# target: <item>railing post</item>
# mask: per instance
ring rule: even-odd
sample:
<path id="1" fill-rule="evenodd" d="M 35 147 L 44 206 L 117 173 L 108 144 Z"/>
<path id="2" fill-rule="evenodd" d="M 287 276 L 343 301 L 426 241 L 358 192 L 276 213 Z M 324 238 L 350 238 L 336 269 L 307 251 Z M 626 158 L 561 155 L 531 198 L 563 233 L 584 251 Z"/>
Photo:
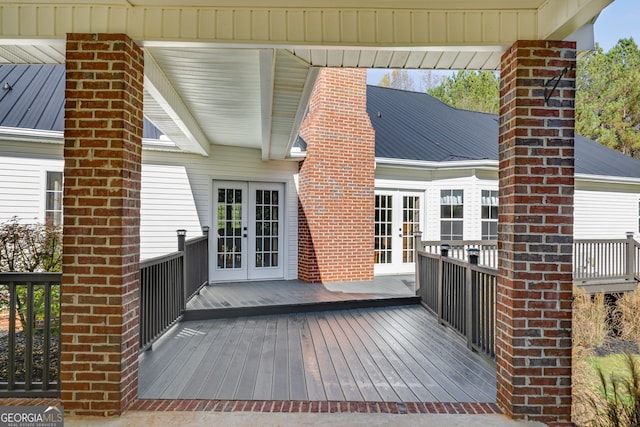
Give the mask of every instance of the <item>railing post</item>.
<path id="1" fill-rule="evenodd" d="M 450 248 L 450 245 L 445 243 L 440 245 L 441 251 L 441 256 L 446 257 L 448 257 Z"/>
<path id="2" fill-rule="evenodd" d="M 186 304 L 187 288 L 188 284 L 187 279 L 187 260 L 186 241 L 186 237 L 187 231 L 184 229 L 177 230 L 178 242 L 178 251 L 182 253 L 182 267 L 181 265 L 182 273 L 182 290 L 181 303 L 183 313 L 186 309 Z"/>
<path id="3" fill-rule="evenodd" d="M 187 230 L 183 229 L 180 229 L 176 231 L 178 240 L 178 251 L 182 252 L 183 251 L 185 250 L 185 245 Z"/>
<path id="4" fill-rule="evenodd" d="M 478 265 L 479 261 L 479 257 L 480 251 L 478 248 L 468 248 L 467 251 L 468 253 L 469 263 L 473 265 Z"/>
<path id="5" fill-rule="evenodd" d="M 465 307 L 463 308 L 465 313 L 465 335 L 467 343 L 467 347 L 472 350 L 472 308 L 473 304 L 472 299 L 472 272 L 471 263 L 468 263 L 465 267 Z"/>
<path id="6" fill-rule="evenodd" d="M 477 248 L 467 248 L 469 262 L 466 268 L 466 284 L 465 288 L 466 292 L 465 299 L 465 313 L 467 346 L 471 350 L 473 346 L 473 308 L 478 308 L 477 301 L 474 301 L 473 296 L 473 274 L 472 265 L 478 265 L 479 256 L 480 250 Z"/>
<path id="7" fill-rule="evenodd" d="M 634 232 L 626 232 L 626 239 L 627 237 L 626 246 L 626 253 L 627 257 L 626 268 L 626 276 L 627 280 L 634 281 L 635 279 L 636 266 L 635 265 Z"/>
<path id="8" fill-rule="evenodd" d="M 447 255 L 441 255 L 439 258 L 438 268 L 437 289 L 437 310 L 438 320 L 440 324 L 443 324 L 443 284 L 444 266 L 444 262 L 443 258 Z"/>
<path id="9" fill-rule="evenodd" d="M 418 230 L 414 232 L 414 261 L 415 269 L 414 267 L 415 275 L 414 279 L 415 283 L 415 291 L 416 295 L 419 295 L 419 291 L 421 286 L 420 281 L 420 264 L 418 254 L 419 251 L 422 250 L 422 232 Z"/>

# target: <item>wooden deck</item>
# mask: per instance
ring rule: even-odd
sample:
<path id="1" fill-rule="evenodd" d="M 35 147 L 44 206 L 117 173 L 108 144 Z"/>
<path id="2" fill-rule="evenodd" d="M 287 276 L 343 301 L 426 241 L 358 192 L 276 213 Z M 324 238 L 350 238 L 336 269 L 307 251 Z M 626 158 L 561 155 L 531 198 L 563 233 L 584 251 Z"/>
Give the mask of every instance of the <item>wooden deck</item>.
<path id="1" fill-rule="evenodd" d="M 385 299 L 415 296 L 415 275 L 398 275 L 396 276 L 378 276 L 373 281 L 359 282 L 336 283 L 324 285 L 319 283 L 311 284 L 296 280 L 281 280 L 246 282 L 237 282 L 213 284 L 204 287 L 201 292 L 189 301 L 187 305 L 187 310 L 197 310 L 284 305 L 360 300 Z"/>
<path id="2" fill-rule="evenodd" d="M 386 307 L 181 322 L 140 358 L 139 395 L 140 399 L 204 399 L 423 402 L 495 402 L 495 367 L 468 349 L 457 335 L 437 323 L 434 317 L 419 305 Z"/>

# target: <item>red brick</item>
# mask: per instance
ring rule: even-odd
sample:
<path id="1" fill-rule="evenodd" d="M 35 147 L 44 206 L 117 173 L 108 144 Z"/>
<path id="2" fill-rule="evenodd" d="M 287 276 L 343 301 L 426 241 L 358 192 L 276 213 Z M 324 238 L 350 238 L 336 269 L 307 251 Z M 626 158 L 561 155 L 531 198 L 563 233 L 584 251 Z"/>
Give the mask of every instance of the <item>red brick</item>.
<path id="1" fill-rule="evenodd" d="M 301 134 L 307 143 L 307 156 L 300 168 L 299 207 L 299 279 L 310 282 L 327 282 L 369 280 L 373 279 L 373 244 L 375 137 L 366 110 L 366 75 L 365 70 L 323 69 L 318 77 L 309 106 L 309 113 L 301 127 Z M 337 231 L 341 239 L 334 238 Z"/>
<path id="2" fill-rule="evenodd" d="M 555 91 L 551 98 L 564 97 L 561 103 L 554 102 L 552 107 L 545 105 L 540 84 L 575 59 L 574 44 L 563 42 L 535 41 L 519 41 L 502 56 L 502 69 L 499 148 L 500 156 L 500 174 L 499 241 L 501 252 L 498 269 L 496 346 L 497 380 L 497 404 L 511 417 L 542 421 L 569 422 L 571 399 L 557 401 L 557 384 L 570 383 L 570 371 L 562 367 L 571 360 L 570 324 L 571 320 L 571 292 L 560 292 L 571 283 L 571 257 L 562 255 L 564 247 L 572 243 L 573 201 L 573 120 L 573 101 L 573 73 L 563 77 L 563 85 L 572 89 Z"/>
<path id="3" fill-rule="evenodd" d="M 137 353 L 135 346 L 122 343 L 137 342 L 137 301 L 125 295 L 137 295 L 138 276 L 129 271 L 138 269 L 137 258 L 139 251 L 139 218 L 140 162 L 142 127 L 142 51 L 125 35 L 68 34 L 67 79 L 66 101 L 65 142 L 64 236 L 62 323 L 61 377 L 69 379 L 61 384 L 62 401 L 67 412 L 78 415 L 113 415 L 123 412 L 137 396 Z M 116 103 L 95 98 L 125 98 L 133 102 Z M 83 400 L 84 405 L 75 405 L 77 400 Z M 111 129 L 114 125 L 127 131 Z M 123 220 L 109 222 L 117 217 Z"/>

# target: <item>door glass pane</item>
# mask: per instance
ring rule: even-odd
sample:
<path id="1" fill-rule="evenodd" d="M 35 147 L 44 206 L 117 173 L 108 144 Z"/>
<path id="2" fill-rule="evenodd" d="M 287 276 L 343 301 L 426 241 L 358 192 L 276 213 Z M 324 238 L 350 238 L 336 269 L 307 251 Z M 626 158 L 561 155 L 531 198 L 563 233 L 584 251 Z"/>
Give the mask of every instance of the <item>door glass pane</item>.
<path id="1" fill-rule="evenodd" d="M 392 195 L 375 195 L 375 238 L 374 262 L 377 264 L 387 264 L 392 262 Z"/>
<path id="2" fill-rule="evenodd" d="M 220 269 L 241 269 L 242 261 L 242 190 L 219 188 L 218 193 L 217 222 L 217 267 Z"/>
<path id="3" fill-rule="evenodd" d="M 279 190 L 262 190 L 258 189 L 255 194 L 256 198 L 256 206 L 255 227 L 257 232 L 256 243 L 255 264 L 256 268 L 263 268 L 278 267 L 280 257 L 278 245 L 278 208 Z"/>
<path id="4" fill-rule="evenodd" d="M 414 233 L 420 230 L 420 198 L 417 196 L 403 196 L 403 218 L 402 231 L 403 253 L 403 263 L 409 263 L 414 262 Z"/>

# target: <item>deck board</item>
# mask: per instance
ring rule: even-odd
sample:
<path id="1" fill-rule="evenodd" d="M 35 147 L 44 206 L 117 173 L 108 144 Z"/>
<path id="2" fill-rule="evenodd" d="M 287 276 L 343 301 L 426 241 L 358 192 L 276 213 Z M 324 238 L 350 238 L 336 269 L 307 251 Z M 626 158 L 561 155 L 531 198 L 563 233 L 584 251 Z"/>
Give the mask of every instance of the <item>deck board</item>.
<path id="1" fill-rule="evenodd" d="M 206 286 L 193 298 L 187 304 L 187 310 L 198 310 L 295 304 L 383 299 L 415 296 L 413 276 L 407 275 L 387 276 L 377 277 L 372 281 L 325 285 L 317 283 L 313 284 L 303 282 L 296 280 L 282 280 L 247 282 L 216 283 Z"/>
<path id="2" fill-rule="evenodd" d="M 277 318 L 274 316 L 265 319 L 266 330 L 260 356 L 255 388 L 253 394 L 253 399 L 258 400 L 268 400 L 271 396 L 274 370 L 276 330 Z"/>
<path id="3" fill-rule="evenodd" d="M 495 402 L 495 368 L 476 354 L 469 351 L 461 339 L 442 326 L 421 306 L 358 309 L 185 322 L 180 323 L 150 350 L 140 356 L 139 398 L 174 399 L 291 400 L 443 402 L 468 401 Z"/>

